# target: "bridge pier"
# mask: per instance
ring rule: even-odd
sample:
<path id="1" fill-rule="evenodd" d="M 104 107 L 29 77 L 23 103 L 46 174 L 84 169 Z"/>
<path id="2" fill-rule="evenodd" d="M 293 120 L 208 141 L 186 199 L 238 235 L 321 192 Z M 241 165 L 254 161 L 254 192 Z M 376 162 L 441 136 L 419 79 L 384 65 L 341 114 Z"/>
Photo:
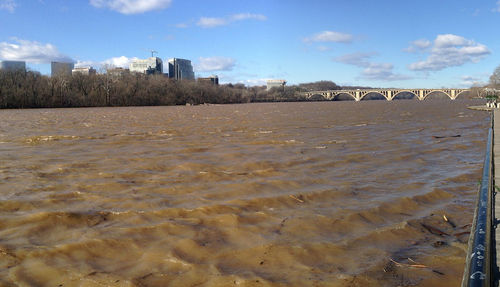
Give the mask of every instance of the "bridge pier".
<path id="1" fill-rule="evenodd" d="M 451 90 L 450 95 L 451 100 L 455 100 L 457 96 L 456 94 L 456 90 Z"/>
<path id="2" fill-rule="evenodd" d="M 424 100 L 426 95 L 424 95 L 424 90 L 420 90 L 419 89 L 417 98 L 420 100 Z"/>
<path id="3" fill-rule="evenodd" d="M 385 97 L 386 97 L 387 101 L 392 101 L 394 96 L 392 95 L 392 91 L 390 90 L 388 90 Z"/>

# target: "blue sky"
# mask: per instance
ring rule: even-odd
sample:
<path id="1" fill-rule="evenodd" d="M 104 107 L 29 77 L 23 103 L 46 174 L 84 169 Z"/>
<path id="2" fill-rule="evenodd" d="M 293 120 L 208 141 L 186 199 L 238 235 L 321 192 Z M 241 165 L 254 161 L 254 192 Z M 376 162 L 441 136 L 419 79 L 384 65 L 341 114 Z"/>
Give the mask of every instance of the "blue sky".
<path id="1" fill-rule="evenodd" d="M 50 72 L 50 60 L 72 60 L 80 66 L 91 65 L 98 68 L 105 64 L 126 67 L 132 58 L 148 58 L 154 49 L 165 62 L 172 57 L 191 59 L 197 76 L 219 75 L 222 83 L 264 84 L 266 79 L 285 79 L 291 84 L 330 79 L 340 85 L 356 85 L 378 87 L 417 88 L 466 87 L 487 82 L 490 74 L 500 63 L 500 1 L 428 0 L 413 1 L 325 0 L 255 0 L 249 1 L 221 0 L 0 0 L 0 60 L 26 60 L 30 68 L 46 74 Z"/>

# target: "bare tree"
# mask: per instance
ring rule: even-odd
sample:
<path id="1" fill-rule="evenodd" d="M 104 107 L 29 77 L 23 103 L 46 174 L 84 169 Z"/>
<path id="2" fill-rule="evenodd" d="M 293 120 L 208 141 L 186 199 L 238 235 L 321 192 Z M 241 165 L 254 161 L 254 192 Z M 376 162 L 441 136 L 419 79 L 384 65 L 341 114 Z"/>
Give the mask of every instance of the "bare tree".
<path id="1" fill-rule="evenodd" d="M 494 71 L 492 75 L 490 76 L 489 83 L 490 87 L 495 88 L 500 88 L 500 64 Z"/>
<path id="2" fill-rule="evenodd" d="M 474 98 L 481 98 L 483 96 L 483 92 L 484 88 L 482 87 L 474 86 L 470 88 L 470 96 Z"/>

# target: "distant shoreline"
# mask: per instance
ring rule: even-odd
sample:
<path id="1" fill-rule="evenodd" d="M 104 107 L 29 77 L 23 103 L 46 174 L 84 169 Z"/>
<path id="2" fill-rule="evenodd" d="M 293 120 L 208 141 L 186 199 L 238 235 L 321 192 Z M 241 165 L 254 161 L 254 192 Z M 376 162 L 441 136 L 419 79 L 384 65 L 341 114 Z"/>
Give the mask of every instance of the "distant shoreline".
<path id="1" fill-rule="evenodd" d="M 152 106 L 169 106 L 215 104 L 228 104 L 274 102 L 298 102 L 331 101 L 322 97 L 314 98 L 307 98 L 303 93 L 312 90 L 332 90 L 346 88 L 337 86 L 333 81 L 322 81 L 289 86 L 267 90 L 265 86 L 256 86 L 248 87 L 243 84 L 234 84 L 219 85 L 203 82 L 184 80 L 173 80 L 160 75 L 147 75 L 136 73 L 117 75 L 107 74 L 87 75 L 77 74 L 72 76 L 48 77 L 32 71 L 22 72 L 10 72 L 0 71 L 0 109 L 62 108 L 103 107 Z M 364 100 L 387 100 L 371 96 L 366 96 Z M 407 96 L 393 100 L 416 99 Z M 349 101 L 353 99 L 339 98 L 338 101 Z M 468 98 L 465 94 L 457 99 Z"/>

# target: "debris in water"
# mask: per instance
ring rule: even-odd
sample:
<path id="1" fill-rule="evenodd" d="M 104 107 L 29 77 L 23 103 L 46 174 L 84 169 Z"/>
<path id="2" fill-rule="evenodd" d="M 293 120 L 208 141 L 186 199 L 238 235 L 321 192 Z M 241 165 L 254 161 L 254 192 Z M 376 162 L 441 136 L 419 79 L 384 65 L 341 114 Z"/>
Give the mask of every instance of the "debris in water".
<path id="1" fill-rule="evenodd" d="M 438 248 L 436 247 L 441 247 L 446 245 L 448 244 L 444 241 L 437 241 L 432 244 L 432 246 Z"/>
<path id="2" fill-rule="evenodd" d="M 459 227 L 459 229 L 470 228 L 471 226 L 470 222 L 469 224 L 467 224 L 463 226 Z"/>
<path id="3" fill-rule="evenodd" d="M 432 272 L 436 273 L 440 275 L 446 275 L 444 273 L 434 269 L 432 269 Z"/>
<path id="4" fill-rule="evenodd" d="M 454 228 L 456 228 L 456 225 L 450 220 L 445 216 L 447 215 L 443 215 L 443 219 L 448 223 Z"/>
<path id="5" fill-rule="evenodd" d="M 303 200 L 305 198 L 301 195 L 298 196 L 300 197 L 296 197 L 295 195 L 289 195 L 290 197 L 301 203 L 302 203 L 306 202 Z"/>
<path id="6" fill-rule="evenodd" d="M 420 264 L 416 262 L 412 259 L 411 258 L 407 258 L 409 262 L 413 263 L 411 264 L 407 264 L 401 263 L 396 261 L 391 258 L 389 258 L 390 260 L 395 266 L 400 267 L 411 268 L 415 268 L 428 269 L 433 272 L 442 275 L 444 275 L 444 273 L 431 267 L 426 265 Z M 384 271 L 387 272 L 389 271 L 386 271 L 387 264 L 385 268 L 384 266 Z"/>
<path id="7" fill-rule="evenodd" d="M 421 222 L 422 227 L 423 227 L 431 233 L 437 235 L 442 236 L 444 235 L 449 236 L 449 234 L 439 229 L 429 225 L 422 223 Z"/>
<path id="8" fill-rule="evenodd" d="M 385 273 L 394 271 L 395 263 L 394 265 L 393 261 L 389 261 L 384 267 L 383 269 Z"/>
<path id="9" fill-rule="evenodd" d="M 461 136 L 459 133 L 458 135 L 446 136 L 431 136 L 436 139 L 449 138 L 454 138 L 461 137 Z"/>
<path id="10" fill-rule="evenodd" d="M 285 224 L 285 223 L 288 219 L 288 217 L 284 218 L 281 222 L 279 227 L 276 231 L 276 233 L 281 234 L 281 229 L 284 228 Z"/>
<path id="11" fill-rule="evenodd" d="M 431 268 L 427 266 L 422 264 L 408 264 L 400 263 L 396 261 L 391 258 L 389 258 L 391 262 L 393 262 L 396 266 L 401 267 L 405 267 L 422 268 Z M 417 263 L 409 258 L 408 257 L 409 261 L 412 261 L 412 263 Z"/>

